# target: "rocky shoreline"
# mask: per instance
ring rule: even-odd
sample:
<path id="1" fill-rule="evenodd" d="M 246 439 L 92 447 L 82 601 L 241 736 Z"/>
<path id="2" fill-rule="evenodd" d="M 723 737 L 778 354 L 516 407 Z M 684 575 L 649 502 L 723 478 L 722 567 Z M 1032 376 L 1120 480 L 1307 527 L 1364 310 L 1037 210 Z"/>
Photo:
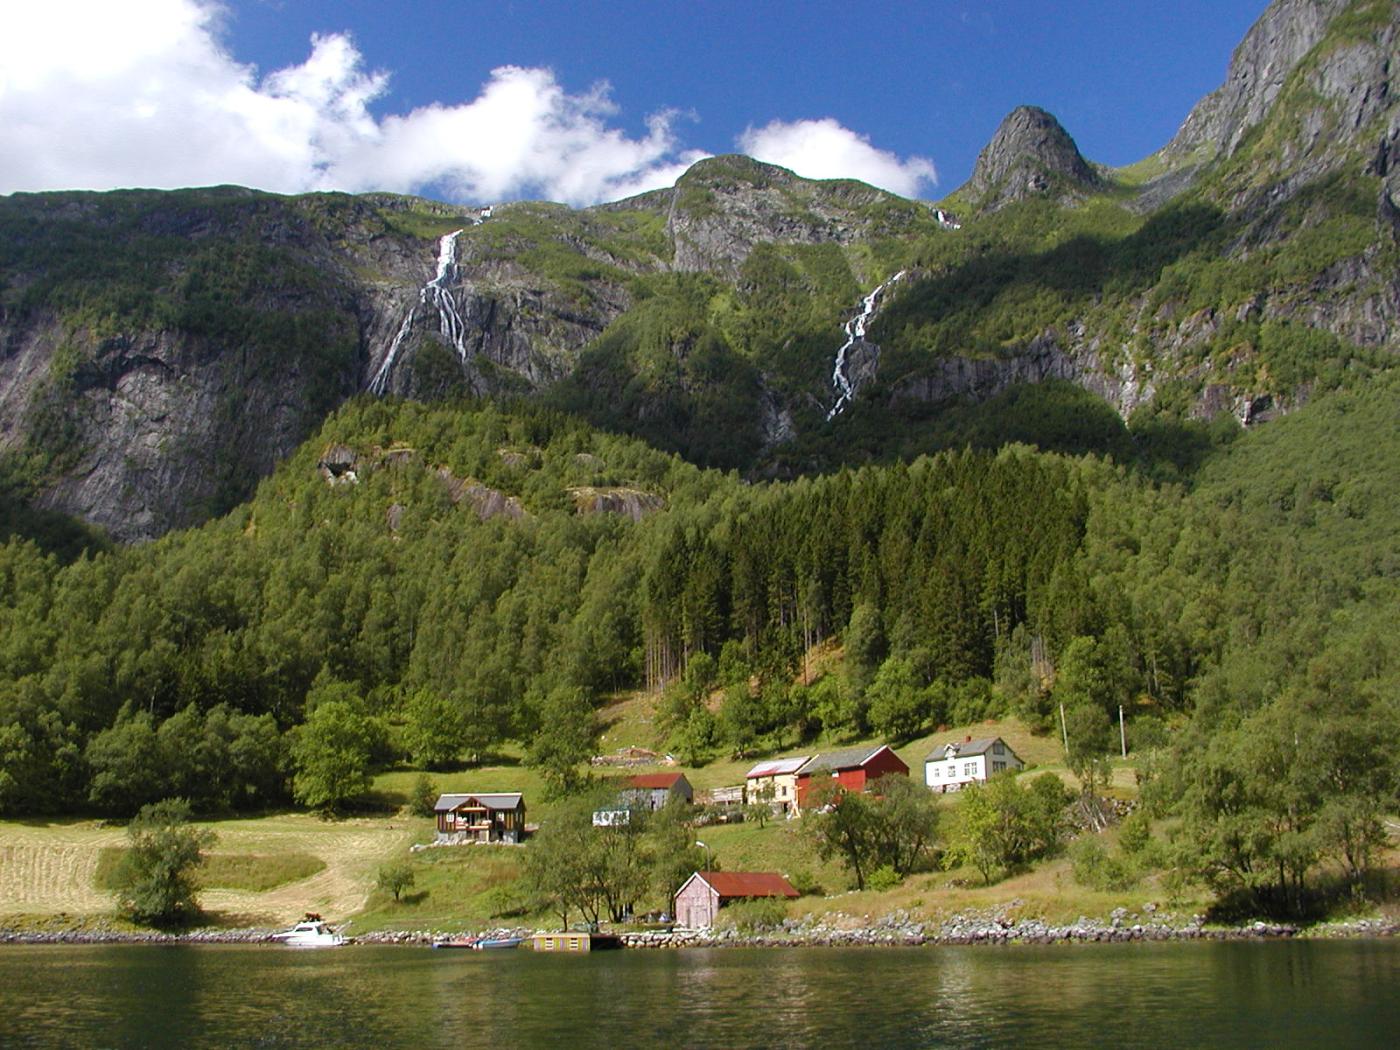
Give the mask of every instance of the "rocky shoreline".
<path id="1" fill-rule="evenodd" d="M 1014 918 L 1006 911 L 960 912 L 940 921 L 925 921 L 900 910 L 870 922 L 840 913 L 786 920 L 778 927 L 760 930 L 720 929 L 709 931 L 682 930 L 626 932 L 619 936 L 624 947 L 631 949 L 670 949 L 726 947 L 832 947 L 1115 943 L 1145 941 L 1250 940 L 1293 938 L 1320 939 L 1389 937 L 1400 934 L 1400 922 L 1379 918 L 1303 926 L 1259 921 L 1237 926 L 1207 925 L 1199 914 L 1182 920 L 1174 916 L 1139 915 L 1119 908 L 1107 919 L 1081 917 L 1071 924 L 1055 925 L 1033 918 Z M 171 932 L 121 930 L 100 924 L 91 927 L 50 930 L 0 927 L 0 944 L 270 944 L 277 930 L 264 928 L 205 929 Z M 378 931 L 352 937 L 352 944 L 428 946 L 436 941 L 462 936 L 461 931 Z M 480 932 L 482 937 L 529 937 L 534 931 L 521 927 Z"/>

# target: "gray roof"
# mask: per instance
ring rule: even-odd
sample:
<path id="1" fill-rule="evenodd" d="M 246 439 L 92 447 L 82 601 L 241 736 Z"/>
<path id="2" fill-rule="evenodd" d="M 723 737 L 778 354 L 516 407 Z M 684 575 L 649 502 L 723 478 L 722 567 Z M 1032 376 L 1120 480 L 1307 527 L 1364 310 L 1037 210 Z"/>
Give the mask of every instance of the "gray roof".
<path id="1" fill-rule="evenodd" d="M 1019 760 L 1009 745 L 1000 736 L 969 741 L 952 741 L 937 745 L 924 761 L 940 761 L 946 757 L 946 750 L 950 745 L 956 748 L 955 755 L 959 758 L 987 754 L 995 743 L 1000 742 L 1008 753 Z"/>
<path id="2" fill-rule="evenodd" d="M 450 793 L 440 795 L 433 809 L 438 812 L 452 811 L 469 799 L 474 799 L 487 809 L 498 810 L 514 810 L 520 803 L 523 797 L 521 793 Z"/>
<path id="3" fill-rule="evenodd" d="M 849 769 L 856 768 L 863 765 L 886 745 L 878 745 L 845 749 L 816 755 L 800 768 L 799 773 L 808 774 L 821 771 Z"/>

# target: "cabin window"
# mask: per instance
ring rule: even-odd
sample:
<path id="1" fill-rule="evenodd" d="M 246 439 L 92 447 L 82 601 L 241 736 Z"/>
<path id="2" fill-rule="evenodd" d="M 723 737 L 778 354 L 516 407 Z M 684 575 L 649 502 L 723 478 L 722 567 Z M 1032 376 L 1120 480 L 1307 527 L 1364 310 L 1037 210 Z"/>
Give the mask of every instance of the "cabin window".
<path id="1" fill-rule="evenodd" d="M 992 766 L 992 772 L 998 772 L 1005 771 L 1006 767 L 1006 762 L 1002 761 L 993 761 Z"/>
<path id="2" fill-rule="evenodd" d="M 999 755 L 1004 753 L 1003 744 L 999 741 L 993 744 L 993 752 Z"/>

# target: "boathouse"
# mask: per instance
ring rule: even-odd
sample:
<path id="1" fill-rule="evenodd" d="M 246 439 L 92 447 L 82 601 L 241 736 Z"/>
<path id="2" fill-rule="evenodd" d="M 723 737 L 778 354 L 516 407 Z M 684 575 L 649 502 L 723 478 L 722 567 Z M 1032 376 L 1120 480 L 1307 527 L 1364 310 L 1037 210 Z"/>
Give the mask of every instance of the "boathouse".
<path id="1" fill-rule="evenodd" d="M 769 872 L 727 872 L 697 871 L 681 886 L 674 898 L 677 926 L 690 929 L 706 929 L 713 925 L 720 909 L 730 901 L 762 898 L 776 898 L 795 899 L 801 895 L 781 874 Z"/>

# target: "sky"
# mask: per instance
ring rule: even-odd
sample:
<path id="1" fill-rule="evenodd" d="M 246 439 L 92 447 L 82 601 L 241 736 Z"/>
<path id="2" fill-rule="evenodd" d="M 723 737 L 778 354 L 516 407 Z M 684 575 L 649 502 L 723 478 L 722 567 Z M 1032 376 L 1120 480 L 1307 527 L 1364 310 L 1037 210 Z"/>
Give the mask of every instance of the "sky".
<path id="1" fill-rule="evenodd" d="M 852 177 L 910 197 L 938 200 L 963 183 L 1002 118 L 1017 105 L 1036 104 L 1055 114 L 1090 160 L 1117 166 L 1139 160 L 1167 142 L 1198 99 L 1222 84 L 1232 50 L 1266 6 L 1265 0 L 911 0 L 897 3 L 826 0 L 493 0 L 0 0 L 0 192 L 240 184 L 278 192 L 388 190 L 473 205 L 537 197 L 581 206 L 670 185 L 690 164 L 707 155 L 741 151 L 813 178 Z"/>

